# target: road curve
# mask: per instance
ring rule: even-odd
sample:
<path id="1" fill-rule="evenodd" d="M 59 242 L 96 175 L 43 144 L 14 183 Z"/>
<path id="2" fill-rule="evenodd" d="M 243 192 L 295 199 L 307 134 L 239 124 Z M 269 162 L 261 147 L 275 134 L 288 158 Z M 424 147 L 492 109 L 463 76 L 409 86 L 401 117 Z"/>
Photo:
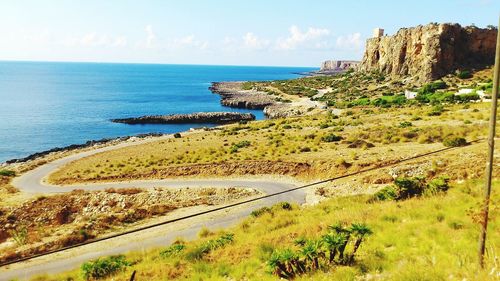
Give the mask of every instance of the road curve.
<path id="1" fill-rule="evenodd" d="M 203 227 L 215 229 L 231 226 L 249 215 L 252 210 L 265 206 L 269 206 L 282 201 L 286 201 L 301 204 L 305 202 L 305 194 L 303 190 L 294 191 L 228 209 L 170 224 L 153 228 L 145 233 L 134 233 L 69 250 L 11 265 L 0 268 L 0 281 L 15 279 L 28 279 L 34 275 L 45 274 L 52 274 L 77 268 L 81 263 L 97 257 L 147 249 L 153 247 L 164 246 L 169 244 L 179 237 L 194 239 L 199 230 Z M 49 184 L 45 181 L 47 176 L 68 163 L 97 153 L 158 140 L 159 138 L 155 138 L 131 142 L 127 142 L 78 153 L 47 163 L 23 174 L 13 180 L 12 184 L 23 192 L 34 194 L 52 194 L 68 192 L 76 189 L 91 190 L 100 190 L 108 188 L 125 188 L 132 187 L 149 188 L 158 187 L 171 188 L 208 186 L 213 187 L 239 187 L 254 188 L 267 194 L 282 191 L 295 187 L 295 185 L 285 183 L 260 180 L 212 180 L 208 179 L 198 180 L 143 180 L 120 182 L 100 183 L 60 186 Z M 200 210 L 199 206 L 174 212 L 168 216 L 169 219 L 186 215 Z M 201 209 L 208 210 L 209 206 Z"/>

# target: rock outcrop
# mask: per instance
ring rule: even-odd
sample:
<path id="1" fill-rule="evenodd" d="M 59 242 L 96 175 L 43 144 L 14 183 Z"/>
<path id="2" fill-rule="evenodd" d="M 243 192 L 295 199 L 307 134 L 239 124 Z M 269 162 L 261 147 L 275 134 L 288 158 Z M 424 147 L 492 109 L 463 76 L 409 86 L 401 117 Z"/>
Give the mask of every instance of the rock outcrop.
<path id="1" fill-rule="evenodd" d="M 327 60 L 322 63 L 319 72 L 341 72 L 346 71 L 350 69 L 354 69 L 357 68 L 360 63 L 359 61 L 339 60 Z"/>
<path id="2" fill-rule="evenodd" d="M 415 83 L 424 83 L 441 77 L 457 70 L 473 68 L 481 68 L 494 64 L 497 29 L 492 28 L 486 29 L 474 27 L 463 27 L 458 24 L 437 24 L 433 23 L 410 28 L 402 28 L 394 36 L 384 36 L 368 39 L 363 59 L 358 69 L 362 71 L 371 71 L 376 70 L 394 77 L 412 77 Z"/>
<path id="3" fill-rule="evenodd" d="M 250 121 L 255 120 L 255 116 L 250 113 L 226 112 L 201 112 L 197 113 L 185 114 L 161 115 L 154 115 L 137 117 L 118 119 L 112 119 L 111 121 L 116 123 L 135 124 L 182 124 L 199 123 L 222 124 L 237 122 L 242 121 Z"/>
<path id="4" fill-rule="evenodd" d="M 242 87 L 243 82 L 213 82 L 211 87 L 209 88 L 212 92 L 221 95 L 221 104 L 225 106 L 237 108 L 256 109 L 263 109 L 268 106 L 277 103 L 272 97 L 265 93 L 251 90 L 243 90 Z"/>

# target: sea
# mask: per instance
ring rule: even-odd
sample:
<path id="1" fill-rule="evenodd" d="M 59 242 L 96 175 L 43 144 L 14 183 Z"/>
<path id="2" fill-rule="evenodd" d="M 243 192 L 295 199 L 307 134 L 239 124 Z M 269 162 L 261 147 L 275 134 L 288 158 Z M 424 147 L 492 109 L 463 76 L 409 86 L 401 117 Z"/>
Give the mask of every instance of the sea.
<path id="1" fill-rule="evenodd" d="M 111 63 L 24 62 L 23 62 L 0 61 L 0 163 L 10 159 L 25 157 L 33 153 L 73 144 L 79 144 L 91 140 L 150 133 L 171 133 L 184 131 L 194 127 L 213 126 L 213 124 L 135 125 L 112 123 L 110 119 L 142 116 L 147 115 L 226 111 L 253 113 L 259 119 L 265 118 L 262 111 L 230 108 L 221 105 L 219 96 L 210 92 L 208 88 L 214 81 L 259 81 L 297 78 L 300 73 L 318 70 L 314 68 L 296 67 L 215 66 L 204 65 L 131 64 Z"/>

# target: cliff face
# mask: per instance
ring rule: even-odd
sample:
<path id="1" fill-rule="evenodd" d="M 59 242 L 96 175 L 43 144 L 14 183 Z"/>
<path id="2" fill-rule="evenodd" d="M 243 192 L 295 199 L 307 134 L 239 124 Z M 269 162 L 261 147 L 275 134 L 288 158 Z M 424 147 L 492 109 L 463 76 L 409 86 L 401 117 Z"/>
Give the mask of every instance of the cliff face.
<path id="1" fill-rule="evenodd" d="M 351 68 L 355 68 L 359 65 L 360 61 L 355 61 L 335 60 L 327 60 L 329 61 L 324 61 L 321 65 L 320 72 L 331 71 L 345 71 L 350 69 Z"/>
<path id="2" fill-rule="evenodd" d="M 368 39 L 363 59 L 359 67 L 361 71 L 377 70 L 395 77 L 402 77 L 409 76 L 413 77 L 415 82 L 422 83 L 437 79 L 458 69 L 485 67 L 494 63 L 497 29 L 482 29 L 474 27 L 462 27 L 457 24 L 429 24 L 412 28 L 402 28 L 394 35 Z"/>

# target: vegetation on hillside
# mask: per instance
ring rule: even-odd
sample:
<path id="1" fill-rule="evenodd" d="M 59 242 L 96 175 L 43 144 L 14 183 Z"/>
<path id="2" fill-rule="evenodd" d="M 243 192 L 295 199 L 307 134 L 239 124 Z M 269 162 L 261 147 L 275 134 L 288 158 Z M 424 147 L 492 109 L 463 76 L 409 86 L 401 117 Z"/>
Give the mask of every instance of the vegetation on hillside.
<path id="1" fill-rule="evenodd" d="M 231 241 L 200 256 L 191 254 L 201 252 L 206 246 L 225 236 L 228 232 L 205 232 L 202 238 L 191 242 L 179 241 L 172 245 L 184 245 L 178 250 L 173 251 L 171 246 L 150 251 L 129 254 L 125 258 L 130 265 L 104 280 L 127 280 L 135 270 L 137 279 L 160 280 L 217 280 L 221 279 L 250 280 L 278 280 L 277 275 L 293 273 L 295 280 L 357 280 L 361 278 L 380 280 L 496 280 L 500 274 L 495 264 L 498 257 L 500 236 L 494 234 L 500 230 L 498 217 L 499 193 L 493 193 L 491 219 L 487 246 L 488 253 L 485 271 L 478 271 L 476 249 L 479 230 L 478 215 L 482 182 L 468 181 L 462 184 L 452 186 L 447 193 L 437 193 L 431 196 L 415 197 L 402 201 L 370 201 L 370 196 L 355 196 L 334 198 L 321 203 L 317 206 L 284 208 L 276 206 L 258 216 L 251 216 L 237 226 L 230 229 L 232 236 Z M 41 277 L 36 280 L 59 280 L 66 279 L 81 280 L 86 270 L 77 270 L 52 277 Z M 340 259 L 340 253 L 345 242 L 346 230 L 350 233 L 350 242 L 344 250 L 344 256 Z M 364 229 L 366 225 L 370 230 L 362 233 L 373 235 L 354 235 L 355 228 Z M 348 258 L 354 250 L 357 257 L 353 261 Z M 500 187 L 500 183 L 495 181 L 494 188 Z"/>
<path id="2" fill-rule="evenodd" d="M 251 174 L 271 174 L 276 173 L 299 177 L 310 176 L 321 179 L 334 173 L 344 173 L 346 169 L 336 170 L 324 168 L 335 166 L 339 160 L 355 164 L 348 167 L 352 171 L 378 163 L 385 158 L 409 156 L 419 151 L 424 151 L 436 144 L 456 146 L 455 141 L 464 139 L 470 141 L 483 137 L 487 128 L 487 103 L 461 105 L 457 104 L 442 106 L 423 106 L 416 108 L 377 108 L 373 109 L 355 108 L 346 110 L 339 115 L 325 113 L 316 115 L 293 118 L 259 121 L 249 123 L 229 125 L 220 130 L 214 130 L 185 135 L 183 138 L 162 140 L 146 145 L 134 146 L 102 153 L 73 162 L 51 176 L 50 180 L 61 183 L 166 177 L 211 175 L 216 176 Z M 408 149 L 400 149 L 397 155 L 387 151 L 390 147 L 403 143 Z M 353 148 L 362 148 L 356 151 L 357 157 L 352 157 Z M 364 164 L 356 165 L 361 158 Z"/>

